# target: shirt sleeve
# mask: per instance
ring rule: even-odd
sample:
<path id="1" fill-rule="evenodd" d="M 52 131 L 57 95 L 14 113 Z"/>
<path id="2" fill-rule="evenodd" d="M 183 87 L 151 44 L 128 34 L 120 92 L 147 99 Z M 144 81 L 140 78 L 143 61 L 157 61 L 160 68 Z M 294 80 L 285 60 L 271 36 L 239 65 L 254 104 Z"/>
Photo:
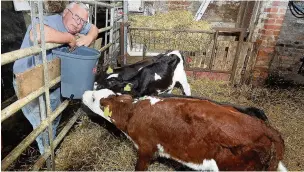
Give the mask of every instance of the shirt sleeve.
<path id="1" fill-rule="evenodd" d="M 84 34 L 84 35 L 88 34 L 89 30 L 90 31 L 92 23 L 91 25 L 91 23 L 87 23 L 82 29 L 80 32 L 80 34 Z"/>
<path id="2" fill-rule="evenodd" d="M 53 17 L 48 16 L 44 16 L 43 19 L 43 24 L 48 26 L 54 29 L 58 30 L 56 22 L 57 21 L 52 18 Z M 40 20 L 39 22 L 39 18 L 35 18 L 35 24 L 39 24 Z"/>

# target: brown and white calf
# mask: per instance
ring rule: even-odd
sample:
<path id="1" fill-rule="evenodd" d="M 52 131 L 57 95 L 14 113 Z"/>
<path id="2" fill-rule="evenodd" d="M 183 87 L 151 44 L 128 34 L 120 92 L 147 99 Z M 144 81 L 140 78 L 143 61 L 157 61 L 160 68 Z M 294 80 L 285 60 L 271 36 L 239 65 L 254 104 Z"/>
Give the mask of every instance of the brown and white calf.
<path id="1" fill-rule="evenodd" d="M 105 89 L 97 91 L 88 91 L 83 94 L 83 103 L 93 111 L 112 123 L 127 135 L 133 142 L 138 150 L 138 158 L 136 166 L 136 170 L 146 170 L 150 161 L 155 153 L 160 156 L 173 159 L 195 170 L 212 170 L 216 171 L 221 170 L 286 170 L 281 162 L 284 152 L 284 142 L 279 132 L 274 129 L 261 120 L 241 113 L 232 109 L 219 105 L 207 100 L 203 100 L 187 98 L 170 98 L 148 97 L 135 100 L 129 95 L 123 95 L 117 96 L 111 90 Z"/>

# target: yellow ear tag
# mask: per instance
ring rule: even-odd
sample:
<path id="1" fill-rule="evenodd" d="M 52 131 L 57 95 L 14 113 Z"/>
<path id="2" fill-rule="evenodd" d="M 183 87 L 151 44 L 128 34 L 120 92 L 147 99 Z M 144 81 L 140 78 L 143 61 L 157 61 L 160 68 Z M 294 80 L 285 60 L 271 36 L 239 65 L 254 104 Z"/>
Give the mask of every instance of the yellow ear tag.
<path id="1" fill-rule="evenodd" d="M 109 66 L 106 72 L 108 74 L 109 74 L 113 73 L 113 69 Z"/>
<path id="2" fill-rule="evenodd" d="M 108 106 L 106 107 L 105 107 L 104 111 L 104 115 L 107 117 L 111 117 L 112 115 L 112 110 L 110 113 L 109 106 Z"/>
<path id="3" fill-rule="evenodd" d="M 124 91 L 131 91 L 131 88 L 130 84 L 128 84 L 124 87 Z"/>

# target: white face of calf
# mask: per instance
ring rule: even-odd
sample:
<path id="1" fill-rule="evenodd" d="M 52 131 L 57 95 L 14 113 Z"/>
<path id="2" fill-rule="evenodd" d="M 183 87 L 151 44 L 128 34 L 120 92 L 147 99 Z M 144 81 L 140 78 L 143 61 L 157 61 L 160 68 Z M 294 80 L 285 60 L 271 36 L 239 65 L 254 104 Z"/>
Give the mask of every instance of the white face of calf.
<path id="1" fill-rule="evenodd" d="M 87 107 L 95 113 L 101 116 L 109 121 L 110 121 L 110 118 L 104 115 L 104 113 L 101 108 L 100 105 L 100 101 L 102 98 L 106 98 L 110 96 L 110 95 L 114 95 L 116 94 L 112 91 L 108 89 L 100 89 L 102 90 L 94 91 L 87 91 L 83 94 L 82 101 Z"/>

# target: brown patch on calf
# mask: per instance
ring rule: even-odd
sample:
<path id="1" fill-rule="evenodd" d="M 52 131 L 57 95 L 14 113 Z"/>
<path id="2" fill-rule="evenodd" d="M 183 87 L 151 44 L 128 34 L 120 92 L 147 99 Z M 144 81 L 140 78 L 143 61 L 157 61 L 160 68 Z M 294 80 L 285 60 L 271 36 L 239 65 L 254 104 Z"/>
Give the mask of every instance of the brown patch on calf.
<path id="1" fill-rule="evenodd" d="M 149 100 L 143 100 L 133 104 L 131 100 L 120 102 L 121 99 L 126 100 L 126 98 L 112 96 L 106 99 L 101 99 L 101 105 L 105 106 L 109 105 L 112 112 L 111 118 L 117 127 L 129 135 L 138 146 L 138 160 L 136 166 L 136 170 L 146 170 L 149 163 L 157 149 L 157 144 L 162 145 L 165 153 L 176 159 L 201 165 L 204 159 L 214 159 L 218 166 L 219 170 L 276 170 L 279 161 L 283 159 L 284 143 L 280 135 L 277 131 L 260 120 L 241 113 L 232 108 L 219 105 L 206 100 L 178 98 L 166 98 L 152 106 Z"/>

